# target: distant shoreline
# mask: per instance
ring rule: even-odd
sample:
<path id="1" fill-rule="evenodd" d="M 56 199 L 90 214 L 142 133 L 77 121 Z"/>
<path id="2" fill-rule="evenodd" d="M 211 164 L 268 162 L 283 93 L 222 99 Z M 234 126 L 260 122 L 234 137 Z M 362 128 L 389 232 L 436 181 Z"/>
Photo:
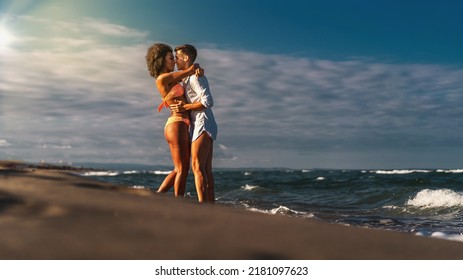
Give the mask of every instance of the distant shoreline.
<path id="1" fill-rule="evenodd" d="M 29 163 L 21 161 L 9 160 L 0 160 L 0 168 L 7 169 L 5 168 L 14 169 L 30 169 L 49 170 L 78 171 L 82 171 L 84 172 L 86 171 L 101 170 L 99 169 L 84 167 L 77 167 L 69 165 L 63 165 L 44 163 Z"/>
<path id="2" fill-rule="evenodd" d="M 123 169 L 127 167 L 148 168 L 163 169 L 171 170 L 173 167 L 170 165 L 148 164 L 132 163 L 120 163 L 98 162 L 76 162 L 75 165 L 72 163 L 36 163 L 26 162 L 19 160 L 0 160 L 0 166 L 5 165 L 16 166 L 20 168 L 52 169 L 59 170 L 89 171 L 104 170 Z M 387 168 L 356 168 L 352 169 L 344 168 L 301 168 L 279 167 L 214 167 L 214 170 L 246 170 L 251 171 L 270 170 L 284 170 L 301 171 L 336 170 L 361 171 L 412 171 L 427 170 L 425 171 L 452 170 L 463 170 L 462 168 L 454 168 L 430 167 L 426 168 L 422 167 Z"/>

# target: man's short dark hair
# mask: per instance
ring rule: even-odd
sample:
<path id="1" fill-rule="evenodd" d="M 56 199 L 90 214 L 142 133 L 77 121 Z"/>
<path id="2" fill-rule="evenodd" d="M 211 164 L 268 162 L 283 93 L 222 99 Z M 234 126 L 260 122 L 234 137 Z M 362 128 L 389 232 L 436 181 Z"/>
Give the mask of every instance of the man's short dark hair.
<path id="1" fill-rule="evenodd" d="M 178 46 L 175 48 L 175 52 L 180 51 L 188 56 L 191 60 L 193 63 L 196 59 L 197 55 L 197 51 L 195 47 L 191 45 L 187 44 L 182 45 Z"/>

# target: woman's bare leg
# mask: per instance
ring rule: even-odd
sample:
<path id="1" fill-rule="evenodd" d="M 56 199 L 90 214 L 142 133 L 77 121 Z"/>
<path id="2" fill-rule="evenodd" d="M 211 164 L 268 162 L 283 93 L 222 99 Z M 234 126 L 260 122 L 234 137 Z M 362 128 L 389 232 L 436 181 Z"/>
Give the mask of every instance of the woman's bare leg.
<path id="1" fill-rule="evenodd" d="M 174 170 L 166 178 L 163 183 L 163 185 L 165 181 L 166 185 L 173 183 L 175 196 L 179 196 L 183 197 L 185 192 L 186 186 L 186 180 L 188 173 L 189 169 L 190 155 L 190 141 L 189 136 L 188 127 L 185 123 L 181 122 L 175 122 L 168 125 L 165 129 L 165 137 L 169 144 L 173 162 L 174 166 Z"/>
<path id="2" fill-rule="evenodd" d="M 174 170 L 168 174 L 160 186 L 157 191 L 157 193 L 165 193 L 169 191 L 170 189 L 174 184 L 175 179 L 177 172 Z"/>

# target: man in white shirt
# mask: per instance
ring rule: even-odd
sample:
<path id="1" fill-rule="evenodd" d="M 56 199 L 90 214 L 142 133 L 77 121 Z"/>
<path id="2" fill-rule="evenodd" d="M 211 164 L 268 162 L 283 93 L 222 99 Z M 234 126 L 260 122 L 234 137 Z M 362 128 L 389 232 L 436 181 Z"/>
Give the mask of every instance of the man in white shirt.
<path id="1" fill-rule="evenodd" d="M 189 103 L 184 103 L 180 102 L 171 106 L 172 111 L 177 112 L 190 111 L 191 117 L 190 135 L 192 143 L 191 144 L 192 169 L 194 174 L 197 193 L 199 202 L 207 202 L 214 203 L 215 199 L 214 188 L 214 180 L 212 172 L 213 141 L 216 140 L 218 129 L 211 107 L 213 106 L 213 100 L 207 79 L 204 75 L 200 77 L 193 75 L 183 79 L 183 83 L 186 98 Z M 175 48 L 177 68 L 180 70 L 186 69 L 192 65 L 195 61 L 197 56 L 197 51 L 195 47 L 191 45 L 185 44 Z"/>

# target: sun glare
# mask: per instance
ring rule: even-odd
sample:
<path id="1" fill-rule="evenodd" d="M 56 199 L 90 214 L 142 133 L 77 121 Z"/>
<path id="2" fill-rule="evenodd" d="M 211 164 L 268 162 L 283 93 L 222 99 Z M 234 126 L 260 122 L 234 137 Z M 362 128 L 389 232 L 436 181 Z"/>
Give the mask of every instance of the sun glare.
<path id="1" fill-rule="evenodd" d="M 7 46 L 13 39 L 12 35 L 4 28 L 2 27 L 0 27 L 0 48 L 3 48 Z"/>

